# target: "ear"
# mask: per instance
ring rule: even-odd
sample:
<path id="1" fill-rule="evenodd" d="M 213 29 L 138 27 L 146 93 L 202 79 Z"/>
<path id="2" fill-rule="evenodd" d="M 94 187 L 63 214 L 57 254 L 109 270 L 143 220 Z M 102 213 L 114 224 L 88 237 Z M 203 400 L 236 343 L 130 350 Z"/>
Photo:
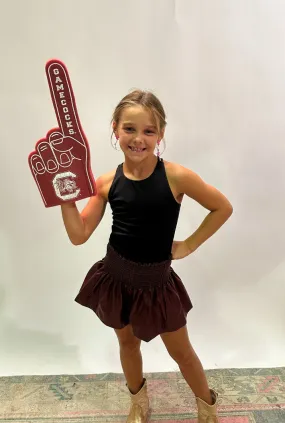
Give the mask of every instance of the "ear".
<path id="1" fill-rule="evenodd" d="M 117 125 L 115 121 L 113 121 L 112 125 L 113 131 L 117 140 L 118 140 L 118 138 Z"/>
<path id="2" fill-rule="evenodd" d="M 159 137 L 158 143 L 160 143 L 163 138 L 164 138 L 165 130 L 166 129 L 164 129 L 160 132 Z"/>

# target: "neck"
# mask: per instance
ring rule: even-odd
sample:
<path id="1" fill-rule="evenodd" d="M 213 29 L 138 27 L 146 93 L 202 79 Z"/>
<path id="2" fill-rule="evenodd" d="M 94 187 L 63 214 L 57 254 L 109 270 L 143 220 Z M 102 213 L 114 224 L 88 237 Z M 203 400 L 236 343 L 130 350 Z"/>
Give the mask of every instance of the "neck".
<path id="1" fill-rule="evenodd" d="M 158 160 L 157 156 L 153 155 L 149 157 L 148 157 L 144 160 L 138 163 L 136 163 L 126 158 L 124 164 L 123 163 L 124 173 L 127 175 L 131 175 L 137 179 L 142 179 L 148 177 L 153 172 Z"/>

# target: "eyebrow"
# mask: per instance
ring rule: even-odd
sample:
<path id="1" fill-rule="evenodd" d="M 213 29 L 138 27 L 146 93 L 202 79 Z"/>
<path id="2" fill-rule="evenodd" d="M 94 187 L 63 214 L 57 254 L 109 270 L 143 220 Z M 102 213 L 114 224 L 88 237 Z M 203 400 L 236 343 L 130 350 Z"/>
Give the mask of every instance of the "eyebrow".
<path id="1" fill-rule="evenodd" d="M 126 121 L 122 123 L 125 125 L 136 125 L 132 122 L 130 121 Z M 152 124 L 148 125 L 145 126 L 147 127 L 156 128 L 156 126 Z"/>

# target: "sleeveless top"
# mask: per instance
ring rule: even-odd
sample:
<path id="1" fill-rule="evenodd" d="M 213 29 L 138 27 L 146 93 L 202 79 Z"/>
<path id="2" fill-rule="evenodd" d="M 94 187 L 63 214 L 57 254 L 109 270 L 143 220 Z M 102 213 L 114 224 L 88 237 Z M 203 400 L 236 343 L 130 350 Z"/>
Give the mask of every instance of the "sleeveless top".
<path id="1" fill-rule="evenodd" d="M 116 171 L 115 176 L 111 185 L 108 197 L 113 217 L 112 231 L 109 239 L 109 243 L 120 255 L 129 260 L 141 263 L 156 263 L 171 259 L 171 253 L 172 245 L 181 206 L 175 199 L 169 185 L 166 174 L 164 163 L 162 159 L 158 159 L 157 164 L 153 172 L 148 178 L 141 180 L 130 180 L 124 175 L 123 168 L 123 163 L 119 165 Z"/>

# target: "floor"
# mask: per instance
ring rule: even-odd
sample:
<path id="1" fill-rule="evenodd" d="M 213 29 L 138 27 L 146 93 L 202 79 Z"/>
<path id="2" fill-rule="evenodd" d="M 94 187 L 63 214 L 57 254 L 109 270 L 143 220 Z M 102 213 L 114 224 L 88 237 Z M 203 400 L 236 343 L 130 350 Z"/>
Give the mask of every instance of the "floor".
<path id="1" fill-rule="evenodd" d="M 109 422 L 116 423 L 125 422 L 129 407 L 129 400 L 123 375 L 111 374 L 102 374 L 98 375 L 76 375 L 5 377 L 0 378 L 0 422 L 27 423 L 69 423 L 90 422 L 105 423 Z M 242 369 L 210 370 L 206 372 L 210 386 L 217 390 L 219 394 L 219 407 L 220 423 L 285 423 L 285 368 L 275 368 L 273 369 Z M 180 373 L 155 373 L 146 375 L 152 407 L 151 422 L 168 423 L 192 423 L 197 422 L 195 399 Z"/>

